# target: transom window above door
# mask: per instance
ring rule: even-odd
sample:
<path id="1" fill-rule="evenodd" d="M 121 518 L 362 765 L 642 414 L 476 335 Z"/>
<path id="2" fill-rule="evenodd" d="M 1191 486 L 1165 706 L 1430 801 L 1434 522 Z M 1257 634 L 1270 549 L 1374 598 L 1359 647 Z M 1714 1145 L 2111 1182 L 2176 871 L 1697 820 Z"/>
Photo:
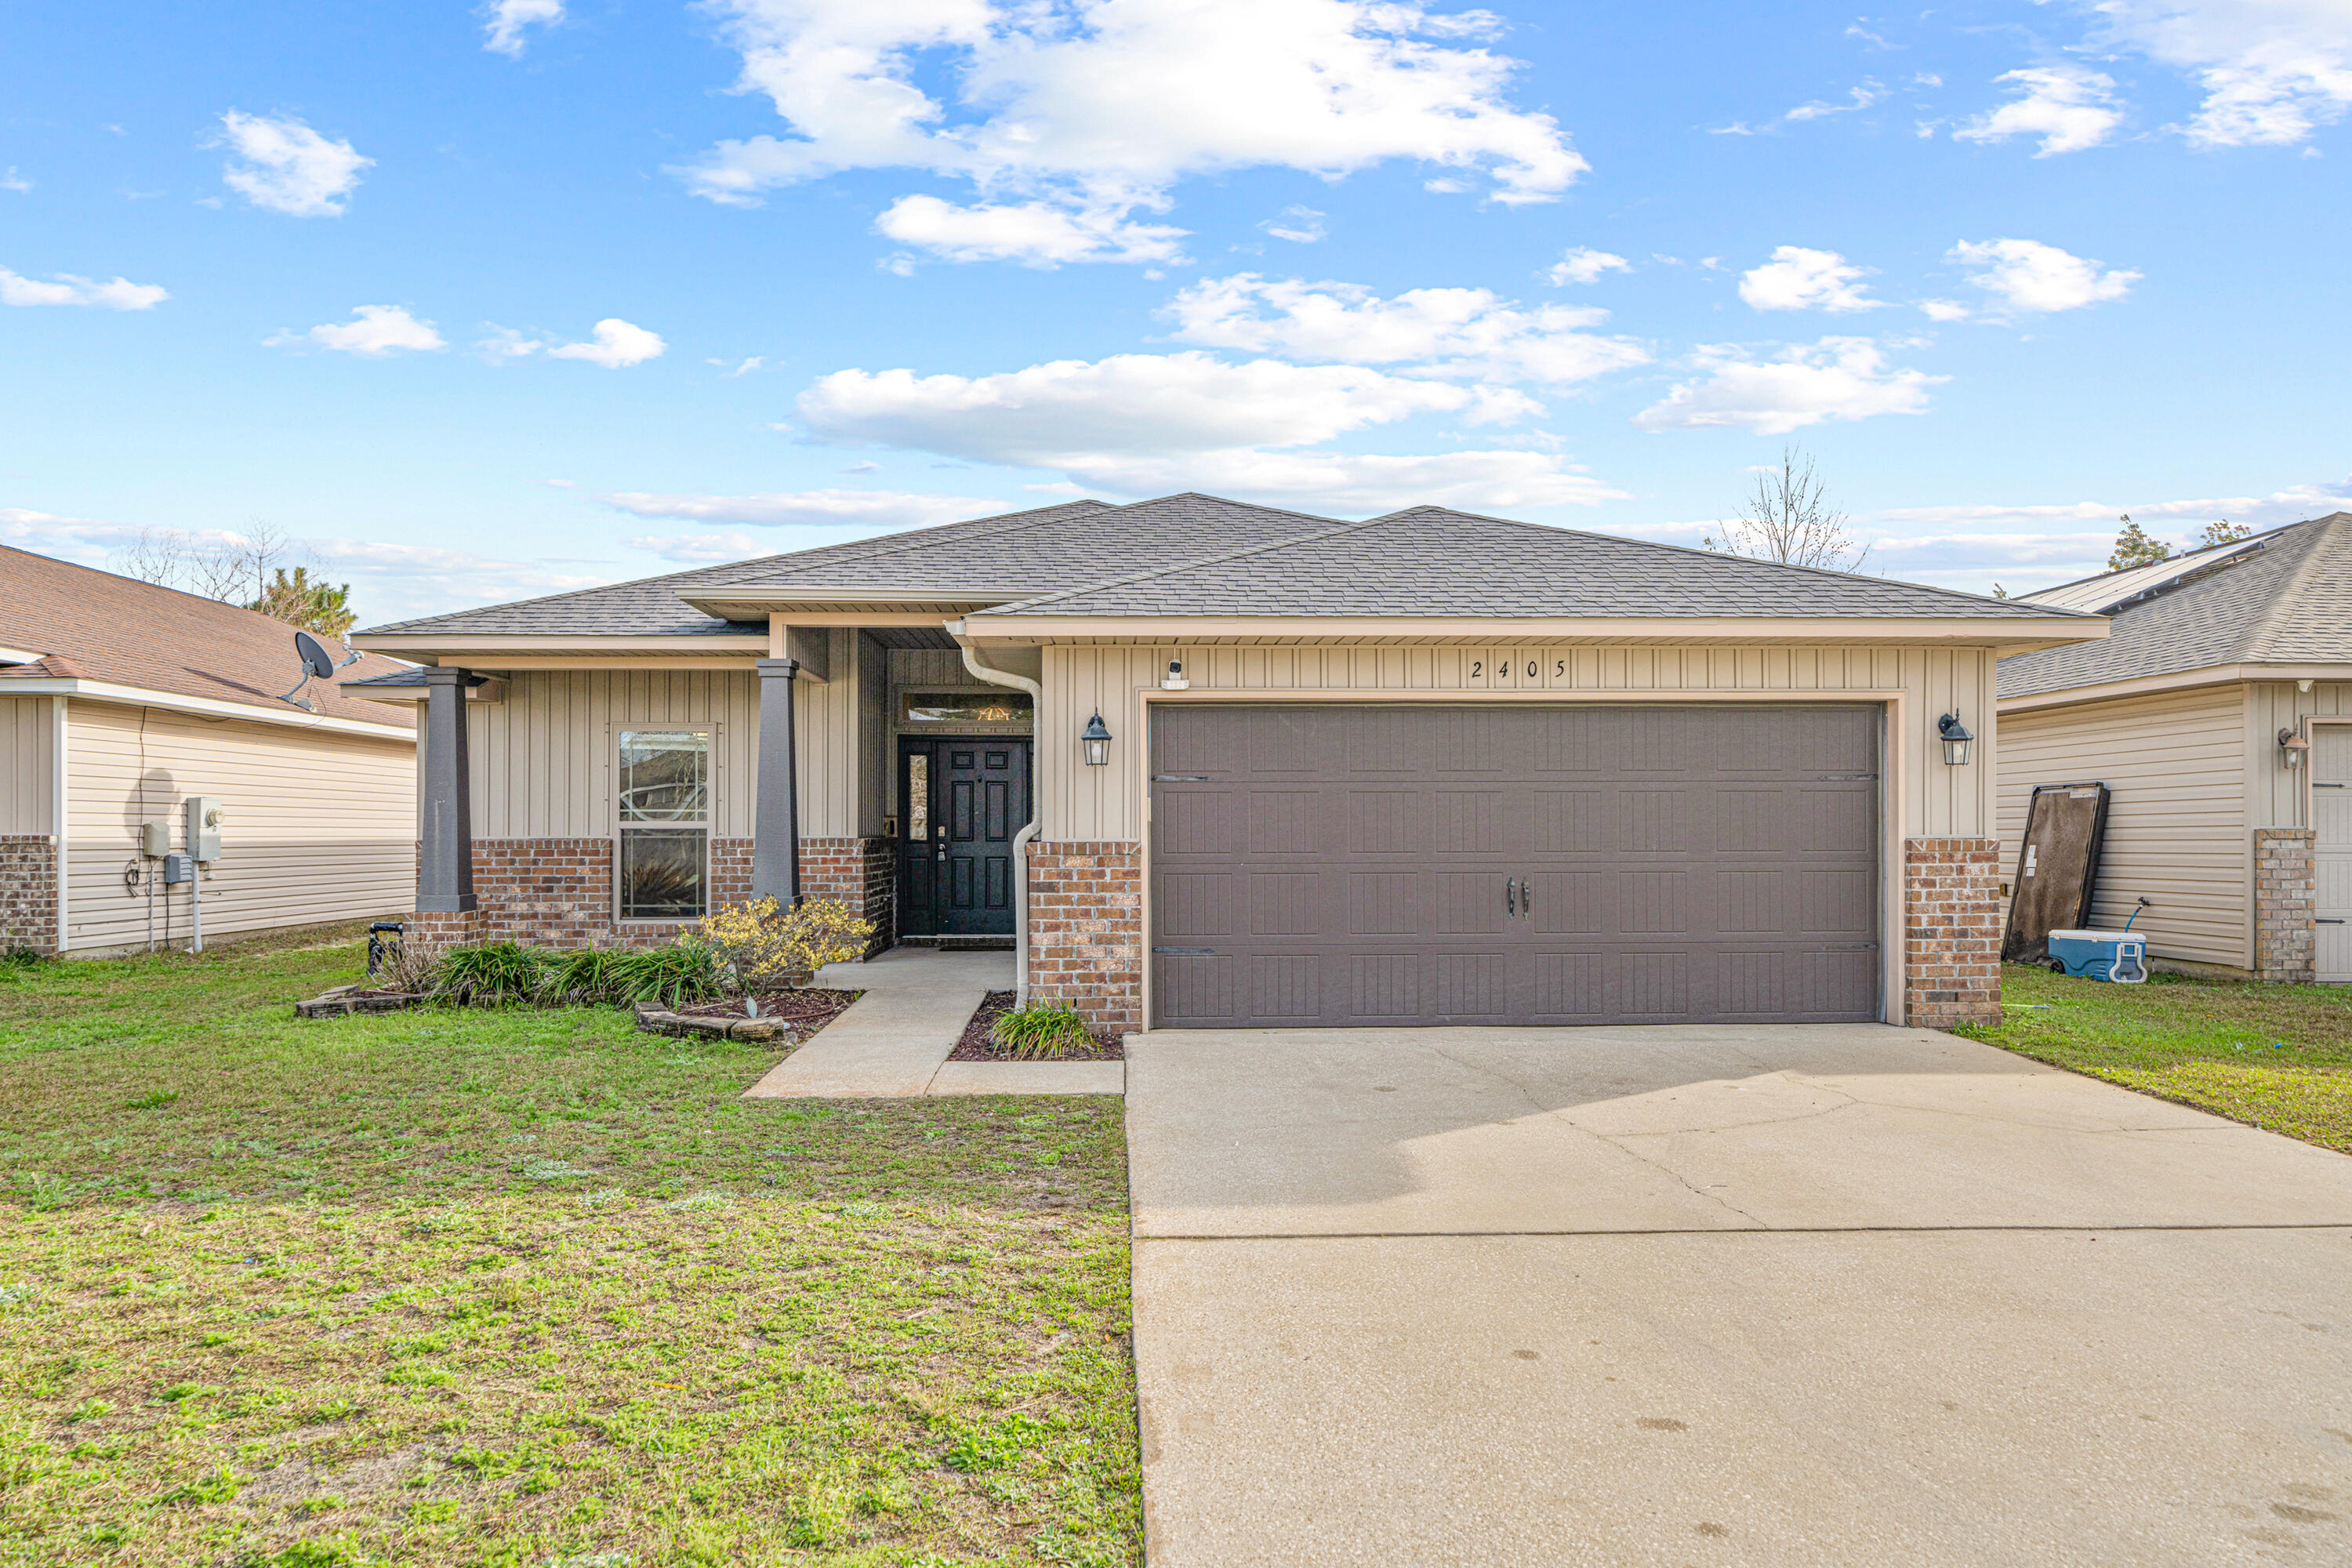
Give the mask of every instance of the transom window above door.
<path id="1" fill-rule="evenodd" d="M 1028 723 L 1032 719 L 1033 702 L 1029 694 L 1009 690 L 999 692 L 902 692 L 899 713 L 902 721 L 912 724 L 955 723 Z"/>
<path id="2" fill-rule="evenodd" d="M 706 730 L 622 731 L 618 738 L 618 912 L 621 920 L 696 920 L 708 913 L 709 733 Z"/>

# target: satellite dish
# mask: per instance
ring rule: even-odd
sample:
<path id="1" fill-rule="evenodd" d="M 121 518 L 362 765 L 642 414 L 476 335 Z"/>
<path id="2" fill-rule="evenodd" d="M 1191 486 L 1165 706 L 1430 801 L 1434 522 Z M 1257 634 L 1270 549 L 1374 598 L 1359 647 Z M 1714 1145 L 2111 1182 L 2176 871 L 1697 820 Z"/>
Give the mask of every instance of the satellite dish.
<path id="1" fill-rule="evenodd" d="M 303 669 L 302 680 L 278 700 L 314 712 L 318 710 L 308 698 L 297 700 L 298 696 L 311 679 L 331 679 L 337 669 L 358 661 L 362 655 L 354 651 L 338 661 L 324 641 L 310 632 L 299 630 L 294 633 L 297 654 Z"/>

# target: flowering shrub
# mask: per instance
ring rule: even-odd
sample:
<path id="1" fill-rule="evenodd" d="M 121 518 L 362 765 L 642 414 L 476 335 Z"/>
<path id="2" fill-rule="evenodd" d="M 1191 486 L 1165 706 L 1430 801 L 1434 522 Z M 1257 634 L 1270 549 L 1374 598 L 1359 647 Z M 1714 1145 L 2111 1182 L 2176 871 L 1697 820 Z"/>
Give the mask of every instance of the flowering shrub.
<path id="1" fill-rule="evenodd" d="M 701 921 L 700 931 L 734 971 L 743 987 L 753 990 L 783 984 L 804 977 L 824 963 L 847 961 L 865 953 L 877 928 L 839 900 L 815 900 L 785 910 L 772 896 L 722 907 Z"/>

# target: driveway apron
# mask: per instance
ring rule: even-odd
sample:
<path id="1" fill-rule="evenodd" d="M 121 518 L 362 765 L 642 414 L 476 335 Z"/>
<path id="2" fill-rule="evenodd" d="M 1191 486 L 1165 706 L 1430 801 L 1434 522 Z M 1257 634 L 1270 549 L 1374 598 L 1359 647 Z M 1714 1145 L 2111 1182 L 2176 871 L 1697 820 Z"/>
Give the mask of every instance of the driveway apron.
<path id="1" fill-rule="evenodd" d="M 2352 1560 L 2352 1160 L 1937 1033 L 1866 1025 L 1634 1029 L 1161 1032 L 1129 1038 L 1128 1081 L 1148 1561 L 1155 1568 L 1329 1564 L 2248 1563 Z"/>

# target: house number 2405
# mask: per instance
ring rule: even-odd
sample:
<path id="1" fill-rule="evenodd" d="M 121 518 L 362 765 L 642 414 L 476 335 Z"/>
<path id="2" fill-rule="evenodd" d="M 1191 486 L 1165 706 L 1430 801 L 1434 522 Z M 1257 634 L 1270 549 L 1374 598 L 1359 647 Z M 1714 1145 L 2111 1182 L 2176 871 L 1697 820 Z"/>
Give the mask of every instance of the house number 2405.
<path id="1" fill-rule="evenodd" d="M 1470 677 L 1474 679 L 1485 679 L 1486 671 L 1486 660 L 1473 660 Z M 1540 668 L 1539 661 L 1530 659 L 1526 663 L 1524 674 L 1531 680 L 1538 678 Z M 1496 674 L 1507 674 L 1510 668 L 1510 662 L 1507 658 L 1495 660 Z M 1552 673 L 1555 679 L 1565 675 L 1565 660 L 1555 660 Z"/>

